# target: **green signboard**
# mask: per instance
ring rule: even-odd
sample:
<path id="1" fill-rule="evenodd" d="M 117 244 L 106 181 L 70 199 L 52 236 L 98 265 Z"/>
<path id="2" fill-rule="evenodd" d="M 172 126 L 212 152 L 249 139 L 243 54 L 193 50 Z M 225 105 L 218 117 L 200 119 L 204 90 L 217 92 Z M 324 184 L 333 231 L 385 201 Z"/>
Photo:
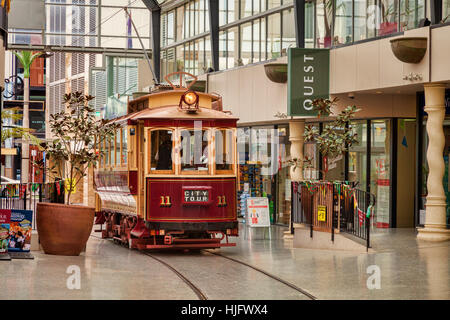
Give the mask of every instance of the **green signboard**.
<path id="1" fill-rule="evenodd" d="M 288 53 L 288 116 L 316 116 L 317 112 L 313 111 L 311 103 L 314 99 L 323 98 L 329 98 L 329 49 L 289 48 Z"/>

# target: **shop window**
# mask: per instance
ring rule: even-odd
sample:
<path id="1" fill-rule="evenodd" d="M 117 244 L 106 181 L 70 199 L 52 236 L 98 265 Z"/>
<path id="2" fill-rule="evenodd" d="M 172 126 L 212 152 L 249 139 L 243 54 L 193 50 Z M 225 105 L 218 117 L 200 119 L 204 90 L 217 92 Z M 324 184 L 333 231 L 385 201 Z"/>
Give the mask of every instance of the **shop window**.
<path id="1" fill-rule="evenodd" d="M 227 24 L 227 1 L 229 0 L 219 0 L 219 26 L 221 26 Z"/>
<path id="2" fill-rule="evenodd" d="M 240 30 L 241 36 L 240 40 L 241 42 L 240 46 L 241 54 L 241 65 L 246 65 L 250 63 L 252 63 L 252 27 L 251 23 L 247 23 L 240 26 Z"/>
<path id="3" fill-rule="evenodd" d="M 379 3 L 379 15 L 381 19 L 380 23 L 377 27 L 378 31 L 378 35 L 385 35 L 397 32 L 398 30 L 398 0 L 381 0 Z"/>
<path id="4" fill-rule="evenodd" d="M 314 8 L 315 4 L 312 2 L 309 2 L 305 3 L 305 48 L 314 48 L 315 44 L 314 38 L 315 40 L 314 32 L 315 34 L 314 25 L 314 13 L 315 9 Z"/>
<path id="5" fill-rule="evenodd" d="M 239 0 L 228 0 L 227 17 L 228 18 L 227 23 L 229 23 L 239 20 Z"/>
<path id="6" fill-rule="evenodd" d="M 124 166 L 125 165 L 127 164 L 128 146 L 127 128 L 125 127 L 121 129 L 122 135 L 122 155 L 121 162 Z"/>
<path id="7" fill-rule="evenodd" d="M 409 0 L 400 0 L 400 19 L 401 19 L 400 23 L 401 31 L 410 29 L 417 28 L 421 19 L 425 18 L 425 0 L 417 0 L 413 1 Z M 443 14 L 443 18 L 445 17 Z"/>
<path id="8" fill-rule="evenodd" d="M 377 202 L 375 213 L 374 222 L 378 228 L 389 228 L 390 224 L 390 198 L 391 194 L 390 167 L 390 134 L 391 126 L 389 120 L 371 120 L 371 133 L 370 184 L 370 192 L 376 196 Z"/>
<path id="9" fill-rule="evenodd" d="M 274 59 L 280 57 L 281 51 L 281 20 L 280 15 L 278 12 L 277 14 L 273 14 L 268 17 L 267 42 L 267 49 L 268 59 Z"/>
<path id="10" fill-rule="evenodd" d="M 205 43 L 204 38 L 202 38 L 198 40 L 198 49 L 197 53 L 198 63 L 198 73 L 201 74 L 205 73 L 206 72 L 205 57 L 205 48 L 204 50 Z"/>
<path id="11" fill-rule="evenodd" d="M 450 0 L 443 0 L 443 13 L 442 17 L 444 22 L 450 22 Z"/>
<path id="12" fill-rule="evenodd" d="M 211 45 L 211 43 L 210 36 L 206 36 L 208 37 L 205 37 L 205 66 L 206 70 L 211 67 L 212 67 L 213 63 L 212 62 Z"/>
<path id="13" fill-rule="evenodd" d="M 176 24 L 176 41 L 180 41 L 186 37 L 184 37 L 185 33 L 185 7 L 183 6 L 176 8 L 177 15 Z"/>
<path id="14" fill-rule="evenodd" d="M 191 172 L 207 174 L 209 168 L 208 131 L 206 130 L 201 130 L 185 129 L 180 131 L 181 139 L 181 148 L 180 153 L 181 165 L 181 169 L 182 173 L 187 173 Z"/>
<path id="15" fill-rule="evenodd" d="M 226 53 L 227 49 L 226 33 L 225 31 L 221 31 L 220 33 L 219 31 L 219 68 L 220 70 L 224 70 L 227 69 L 226 59 L 227 51 Z"/>
<path id="16" fill-rule="evenodd" d="M 331 35 L 333 16 L 332 12 L 333 6 L 333 0 L 317 0 L 316 3 L 316 48 L 327 48 L 331 46 L 331 39 L 332 33 Z"/>
<path id="17" fill-rule="evenodd" d="M 334 45 L 346 44 L 352 42 L 352 35 L 353 29 L 352 22 L 353 18 L 352 16 L 353 8 L 352 1 L 336 0 L 335 5 L 334 43 Z"/>
<path id="18" fill-rule="evenodd" d="M 361 1 L 354 1 L 354 41 L 358 41 L 374 37 L 378 18 L 375 0 L 365 0 Z"/>
<path id="19" fill-rule="evenodd" d="M 276 8 L 277 7 L 281 6 L 281 0 L 268 0 L 268 9 Z"/>
<path id="20" fill-rule="evenodd" d="M 233 131 L 229 129 L 220 129 L 215 132 L 215 167 L 218 174 L 224 171 L 232 171 L 234 162 L 233 137 Z"/>
<path id="21" fill-rule="evenodd" d="M 350 127 L 357 138 L 357 142 L 352 145 L 349 149 L 349 153 L 348 158 L 349 158 L 348 173 L 348 180 L 355 183 L 358 189 L 366 191 L 367 179 L 366 175 L 367 161 L 367 125 L 366 121 L 355 121 L 350 124 Z"/>
<path id="22" fill-rule="evenodd" d="M 253 58 L 252 62 L 259 62 L 261 59 L 261 53 L 260 55 L 261 47 L 260 49 L 261 43 L 261 27 L 260 20 L 254 20 L 253 23 L 253 45 L 252 49 L 253 53 Z"/>
<path id="23" fill-rule="evenodd" d="M 172 152 L 173 146 L 173 130 L 154 130 L 150 132 L 150 144 L 151 148 L 150 157 L 150 171 L 168 171 L 172 172 L 173 170 Z"/>
<path id="24" fill-rule="evenodd" d="M 296 47 L 295 25 L 294 16 L 294 9 L 287 9 L 289 10 L 284 10 L 282 13 L 282 21 L 283 25 L 282 30 L 283 30 L 282 39 L 282 49 L 287 52 L 288 47 Z"/>
<path id="25" fill-rule="evenodd" d="M 238 45 L 238 27 L 234 27 L 234 28 L 229 29 L 227 35 L 227 68 L 232 68 L 238 65 L 237 63 L 238 57 L 239 52 L 237 51 L 239 50 Z"/>
<path id="26" fill-rule="evenodd" d="M 240 14 L 241 19 L 247 17 L 251 16 L 252 14 L 252 0 L 241 0 L 241 16 Z"/>

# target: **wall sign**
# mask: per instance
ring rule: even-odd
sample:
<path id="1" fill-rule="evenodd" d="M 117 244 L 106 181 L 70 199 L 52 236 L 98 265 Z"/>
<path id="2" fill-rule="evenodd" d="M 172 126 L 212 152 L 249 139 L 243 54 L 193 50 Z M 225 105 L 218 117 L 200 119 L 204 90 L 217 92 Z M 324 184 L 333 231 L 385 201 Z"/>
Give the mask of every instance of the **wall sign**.
<path id="1" fill-rule="evenodd" d="M 320 221 L 325 222 L 326 220 L 326 206 L 320 205 L 318 205 L 318 221 Z"/>
<path id="2" fill-rule="evenodd" d="M 317 112 L 313 111 L 311 103 L 314 99 L 323 98 L 329 98 L 329 49 L 289 48 L 288 53 L 288 116 L 316 116 Z"/>

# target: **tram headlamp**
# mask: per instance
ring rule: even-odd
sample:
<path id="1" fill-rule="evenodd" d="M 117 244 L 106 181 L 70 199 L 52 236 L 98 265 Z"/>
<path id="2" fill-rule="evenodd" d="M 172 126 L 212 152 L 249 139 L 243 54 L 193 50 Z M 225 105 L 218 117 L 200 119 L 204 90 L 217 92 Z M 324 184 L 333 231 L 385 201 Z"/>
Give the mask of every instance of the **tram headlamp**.
<path id="1" fill-rule="evenodd" d="M 187 91 L 183 96 L 183 101 L 188 105 L 192 105 L 198 102 L 199 97 L 198 96 L 194 91 Z"/>

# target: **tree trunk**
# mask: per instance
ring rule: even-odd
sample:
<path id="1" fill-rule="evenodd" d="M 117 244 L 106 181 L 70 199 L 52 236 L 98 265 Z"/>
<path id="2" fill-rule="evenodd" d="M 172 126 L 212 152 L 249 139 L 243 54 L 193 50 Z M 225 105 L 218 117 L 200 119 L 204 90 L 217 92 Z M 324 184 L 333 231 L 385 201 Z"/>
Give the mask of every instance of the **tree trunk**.
<path id="1" fill-rule="evenodd" d="M 22 183 L 29 183 L 29 145 L 27 141 L 25 141 L 25 137 L 22 137 L 23 141 L 22 142 L 22 160 L 21 179 Z M 24 130 L 29 129 L 29 98 L 30 94 L 29 89 L 29 78 L 24 78 L 24 94 L 23 117 L 23 126 Z"/>

